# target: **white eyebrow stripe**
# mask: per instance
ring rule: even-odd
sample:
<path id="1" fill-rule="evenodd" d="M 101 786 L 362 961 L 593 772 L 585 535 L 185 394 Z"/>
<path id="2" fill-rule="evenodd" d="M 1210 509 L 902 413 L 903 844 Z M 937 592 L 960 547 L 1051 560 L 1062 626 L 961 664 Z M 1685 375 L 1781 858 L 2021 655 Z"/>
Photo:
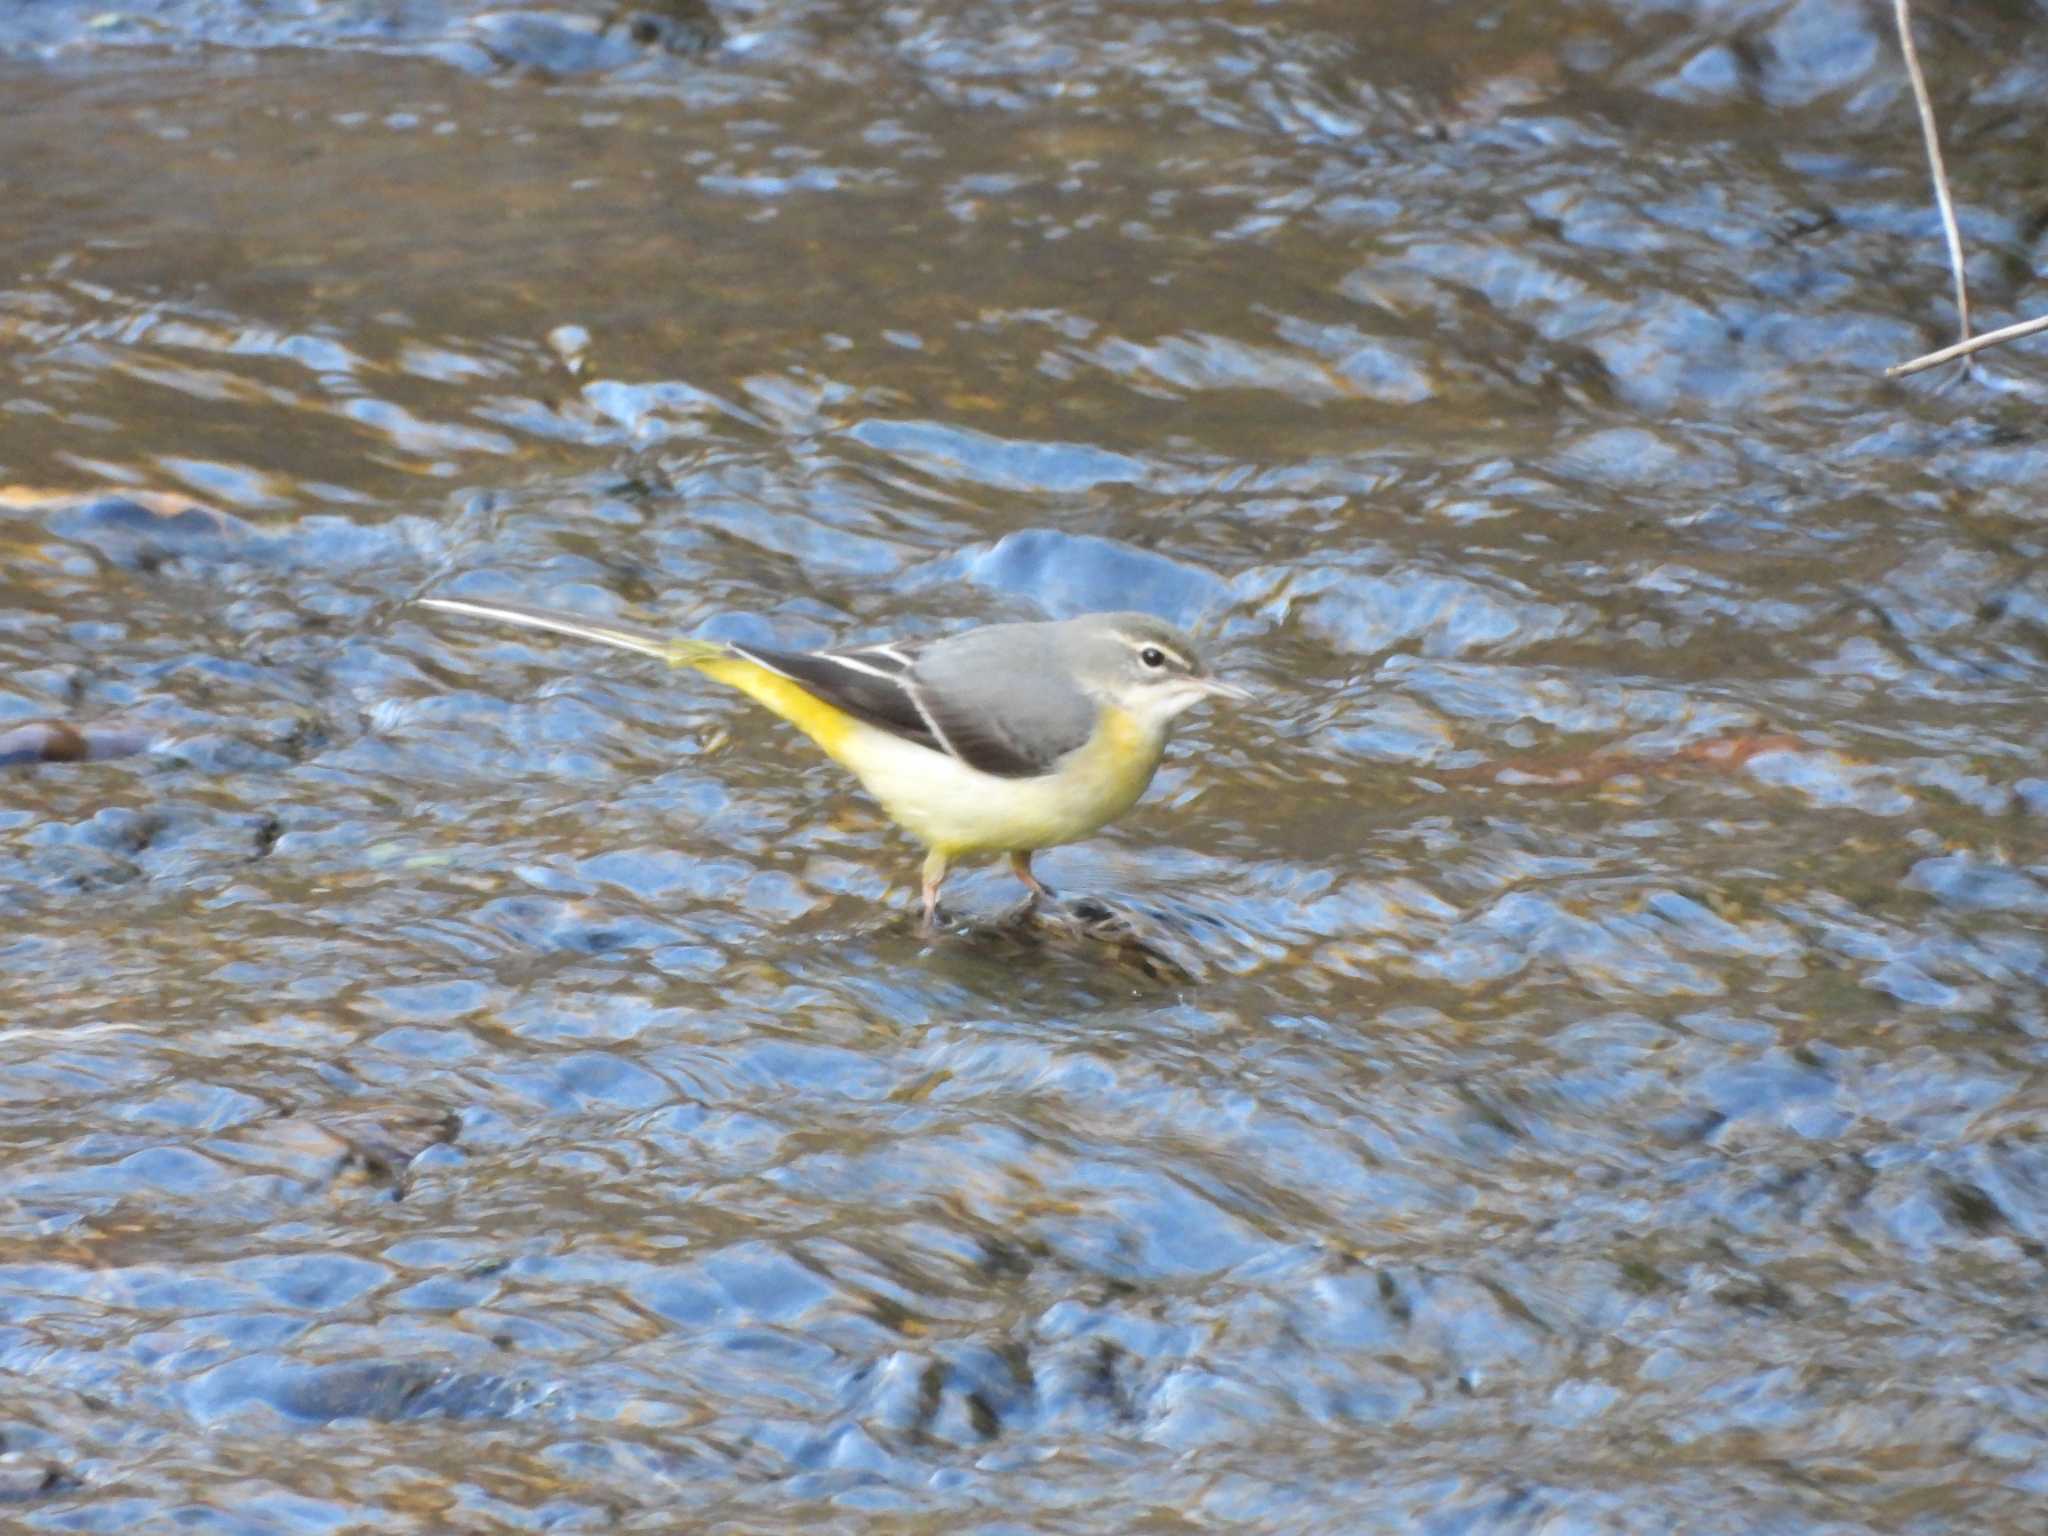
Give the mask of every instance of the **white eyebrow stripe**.
<path id="1" fill-rule="evenodd" d="M 1195 667 L 1192 661 L 1169 644 L 1153 639 L 1126 635 L 1122 637 L 1137 652 L 1141 654 L 1145 649 L 1156 649 L 1182 666 L 1192 671 Z"/>

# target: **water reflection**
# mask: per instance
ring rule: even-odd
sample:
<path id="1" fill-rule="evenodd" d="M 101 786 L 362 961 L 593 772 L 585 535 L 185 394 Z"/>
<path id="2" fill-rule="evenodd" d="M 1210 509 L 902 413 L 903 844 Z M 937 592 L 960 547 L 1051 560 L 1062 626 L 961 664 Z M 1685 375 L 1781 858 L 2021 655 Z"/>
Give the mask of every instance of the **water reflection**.
<path id="1" fill-rule="evenodd" d="M 16 254 L 0 294 L 0 1361 L 21 1384 L 0 1422 L 0 1504 L 23 1529 L 870 1528 L 902 1511 L 1019 1529 L 1144 1528 L 1159 1512 L 1262 1530 L 2032 1530 L 2048 1471 L 2033 1315 L 2048 1208 L 2039 1091 L 2045 996 L 2039 375 L 2022 347 L 1988 354 L 1976 375 L 1872 386 L 1949 324 L 1919 156 L 1882 16 L 1861 5 L 1434 7 L 726 4 L 716 50 L 601 32 L 601 10 L 164 4 L 19 7 L 0 22 Z M 696 631 L 812 645 L 1131 605 L 1197 629 L 1261 705 L 1192 731 L 1126 824 L 1043 862 L 1076 907 L 1028 925 L 1001 870 L 967 871 L 946 942 L 918 938 L 902 847 L 876 809 L 777 723 L 657 668 L 499 637 L 454 649 L 408 602 L 457 578 Z M 2017 13 L 1974 5 L 1924 33 L 1990 325 L 2031 306 L 2039 238 L 2023 215 L 2048 55 Z"/>

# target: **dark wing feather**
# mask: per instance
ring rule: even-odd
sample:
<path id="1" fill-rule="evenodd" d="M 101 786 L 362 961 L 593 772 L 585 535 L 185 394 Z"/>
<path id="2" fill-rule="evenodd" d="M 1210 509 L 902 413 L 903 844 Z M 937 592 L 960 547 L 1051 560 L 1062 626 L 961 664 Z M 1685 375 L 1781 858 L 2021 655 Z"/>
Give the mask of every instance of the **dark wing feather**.
<path id="1" fill-rule="evenodd" d="M 1086 742 L 1086 731 L 1074 738 L 1060 738 L 1053 742 L 1028 742 L 990 718 L 985 710 L 965 708 L 929 688 L 913 686 L 926 717 L 951 754 L 968 765 L 993 776 L 1012 779 L 1035 777 L 1049 772 L 1065 753 Z"/>
<path id="2" fill-rule="evenodd" d="M 732 651 L 793 681 L 818 698 L 867 723 L 935 751 L 948 751 L 918 707 L 907 683 L 915 652 L 907 646 L 880 646 L 831 651 L 797 652 L 734 643 Z"/>
<path id="3" fill-rule="evenodd" d="M 1093 706 L 1077 695 L 1048 693 L 1028 686 L 1004 699 L 1003 720 L 992 719 L 984 706 L 990 681 L 1008 676 L 1043 677 L 1052 671 L 1053 658 L 1035 650 L 1020 656 L 1015 636 L 1044 626 L 1004 626 L 1012 637 L 1006 644 L 993 629 L 926 643 L 905 643 L 814 652 L 783 651 L 732 643 L 734 652 L 794 681 L 813 695 L 863 721 L 998 778 L 1031 778 L 1050 772 L 1062 756 L 1085 743 L 1096 723 Z"/>

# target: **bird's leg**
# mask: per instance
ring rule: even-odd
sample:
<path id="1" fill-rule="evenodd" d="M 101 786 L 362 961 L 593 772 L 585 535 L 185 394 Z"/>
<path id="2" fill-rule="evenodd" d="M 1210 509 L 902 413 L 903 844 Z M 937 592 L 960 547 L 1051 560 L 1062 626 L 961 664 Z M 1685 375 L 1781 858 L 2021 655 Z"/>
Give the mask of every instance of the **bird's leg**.
<path id="1" fill-rule="evenodd" d="M 923 865 L 922 878 L 923 915 L 921 929 L 927 935 L 937 932 L 939 916 L 939 889 L 948 871 L 949 861 L 945 854 L 933 849 L 928 853 Z"/>
<path id="2" fill-rule="evenodd" d="M 1009 857 L 1010 868 L 1017 878 L 1028 887 L 1034 898 L 1041 898 L 1050 901 L 1055 899 L 1055 893 L 1034 874 L 1030 865 L 1033 850 L 1018 850 L 1011 853 Z"/>

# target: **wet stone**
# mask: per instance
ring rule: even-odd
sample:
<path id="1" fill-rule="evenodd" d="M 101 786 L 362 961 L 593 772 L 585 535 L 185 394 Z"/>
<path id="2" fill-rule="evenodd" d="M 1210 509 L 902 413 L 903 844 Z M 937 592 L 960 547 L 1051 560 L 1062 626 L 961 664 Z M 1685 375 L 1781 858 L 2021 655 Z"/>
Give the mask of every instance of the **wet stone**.
<path id="1" fill-rule="evenodd" d="M 140 571 L 152 571 L 172 561 L 191 561 L 205 564 L 270 557 L 279 544 L 242 519 L 216 508 L 167 497 L 104 496 L 60 507 L 46 518 L 51 532 L 94 547 L 115 564 Z"/>
<path id="2" fill-rule="evenodd" d="M 147 728 L 115 718 L 81 723 L 49 720 L 25 722 L 0 730 L 0 767 L 34 764 L 91 762 L 135 755 L 147 751 L 155 737 Z"/>
<path id="3" fill-rule="evenodd" d="M 574 77 L 616 71 L 650 58 L 695 59 L 719 47 L 725 34 L 711 8 L 700 0 L 637 0 L 618 6 L 600 18 L 574 12 L 541 10 L 485 12 L 470 19 L 467 44 L 445 44 L 445 55 L 463 64 L 470 46 L 480 51 L 491 67 L 531 71 L 542 76 Z"/>
<path id="4" fill-rule="evenodd" d="M 1850 0 L 1705 5 L 1008 0 L 633 0 L 44 0 L 0 8 L 0 162 L 10 201 L 0 337 L 0 1527 L 118 1532 L 849 1530 L 1378 1532 L 2033 1536 L 2048 1478 L 2040 1267 L 2048 1235 L 2048 549 L 2040 339 L 1907 379 L 1882 370 L 1955 334 L 1940 228 L 1889 7 Z M 1034 865 L 1058 896 L 1030 906 L 1001 860 L 960 860 L 939 932 L 920 932 L 916 846 L 818 745 L 734 691 L 656 657 L 429 623 L 415 599 L 439 593 L 631 616 L 667 634 L 823 647 L 1107 608 L 1157 612 L 1254 700 L 1190 709 L 1130 813 Z M 1914 6 L 1982 327 L 2038 308 L 2048 35 L 2035 5 Z M 991 700 L 1049 682 L 989 667 Z"/>
<path id="5" fill-rule="evenodd" d="M 0 1506 L 30 1504 L 36 1501 L 73 1492 L 81 1487 L 81 1480 L 54 1463 L 41 1463 L 0 1452 Z"/>
<path id="6" fill-rule="evenodd" d="M 400 1103 L 359 1103 L 267 1119 L 249 1127 L 241 1140 L 249 1153 L 267 1162 L 300 1169 L 310 1182 L 323 1184 L 354 1177 L 403 1199 L 412 1162 L 431 1148 L 454 1143 L 461 1129 L 460 1118 L 454 1110 Z"/>
<path id="7" fill-rule="evenodd" d="M 528 1385 L 500 1376 L 474 1373 L 407 1362 L 376 1362 L 246 1373 L 243 1382 L 284 1415 L 313 1424 L 362 1419 L 379 1422 L 438 1419 L 505 1419 L 529 1411 L 544 1395 Z"/>

